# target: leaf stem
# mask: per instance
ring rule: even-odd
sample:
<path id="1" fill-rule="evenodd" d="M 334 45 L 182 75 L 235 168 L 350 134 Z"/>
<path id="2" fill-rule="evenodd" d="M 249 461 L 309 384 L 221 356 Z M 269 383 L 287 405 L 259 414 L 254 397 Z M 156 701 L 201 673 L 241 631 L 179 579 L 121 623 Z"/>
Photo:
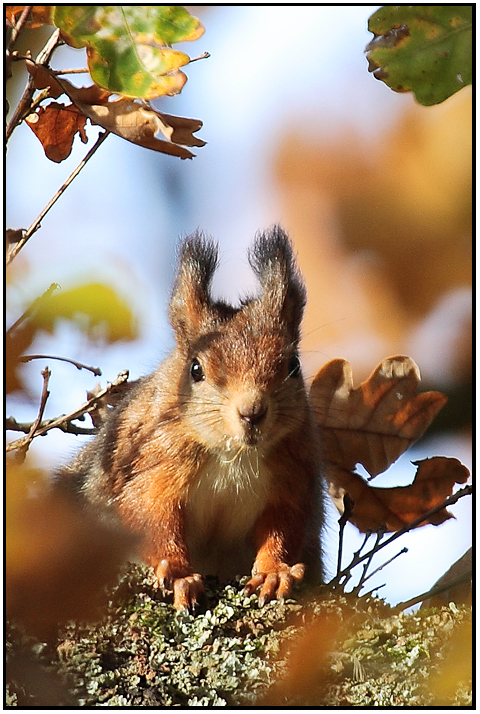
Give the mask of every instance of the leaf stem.
<path id="1" fill-rule="evenodd" d="M 67 188 L 84 167 L 108 135 L 108 131 L 99 135 L 95 144 L 85 157 L 79 164 L 66 180 L 47 204 L 22 237 L 11 249 L 7 254 L 6 265 L 9 265 L 33 234 L 40 228 L 41 222 L 45 216 Z"/>

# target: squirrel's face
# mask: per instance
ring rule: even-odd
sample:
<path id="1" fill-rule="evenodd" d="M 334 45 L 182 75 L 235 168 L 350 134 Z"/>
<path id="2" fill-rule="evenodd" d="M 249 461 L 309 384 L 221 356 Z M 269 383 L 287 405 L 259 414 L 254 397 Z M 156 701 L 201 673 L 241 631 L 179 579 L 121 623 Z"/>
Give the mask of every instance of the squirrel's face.
<path id="1" fill-rule="evenodd" d="M 190 436 L 210 451 L 228 452 L 233 459 L 246 449 L 256 449 L 263 454 L 286 435 L 301 431 L 308 405 L 297 353 L 301 322 L 306 296 L 302 278 L 297 269 L 289 237 L 276 225 L 268 232 L 257 235 L 249 255 L 249 262 L 259 280 L 261 290 L 258 296 L 243 300 L 238 308 L 212 298 L 211 284 L 218 260 L 218 250 L 214 243 L 197 234 L 187 239 L 180 246 L 178 272 L 170 304 L 170 317 L 177 341 L 176 373 L 180 375 L 177 405 L 180 412 L 180 419 Z"/>
<path id="2" fill-rule="evenodd" d="M 183 376 L 181 391 L 184 396 L 184 416 L 189 429 L 203 446 L 211 451 L 227 452 L 234 455 L 245 449 L 257 448 L 266 451 L 287 433 L 295 429 L 304 416 L 306 397 L 297 348 L 277 331 L 263 330 L 257 334 L 246 326 L 238 327 L 234 321 L 217 336 L 215 332 L 203 339 L 189 357 Z"/>

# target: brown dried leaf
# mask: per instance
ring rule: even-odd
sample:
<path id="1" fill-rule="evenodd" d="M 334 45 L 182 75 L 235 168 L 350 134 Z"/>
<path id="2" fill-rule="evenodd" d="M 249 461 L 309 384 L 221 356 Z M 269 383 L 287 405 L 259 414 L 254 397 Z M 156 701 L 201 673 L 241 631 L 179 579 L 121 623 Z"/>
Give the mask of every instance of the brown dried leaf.
<path id="1" fill-rule="evenodd" d="M 75 135 L 79 133 L 83 144 L 88 141 L 85 132 L 86 117 L 73 105 L 67 106 L 53 102 L 45 107 L 40 107 L 33 113 L 26 117 L 26 122 L 41 142 L 47 158 L 58 163 L 64 160 L 70 155 Z"/>
<path id="2" fill-rule="evenodd" d="M 340 514 L 344 512 L 344 498 L 347 493 L 354 502 L 354 508 L 349 518 L 361 531 L 376 530 L 383 525 L 390 531 L 398 530 L 438 505 L 450 495 L 454 484 L 467 482 L 469 472 L 457 459 L 438 457 L 414 463 L 419 467 L 413 483 L 406 487 L 386 488 L 372 487 L 359 475 L 353 471 L 357 463 L 361 463 L 373 477 L 384 471 L 415 441 L 422 435 L 446 401 L 446 397 L 438 392 L 415 393 L 421 376 L 413 359 L 403 356 L 385 359 L 357 389 L 353 387 L 352 369 L 349 363 L 339 359 L 331 361 L 318 372 L 312 384 L 310 396 L 321 438 L 329 492 Z M 436 525 L 454 517 L 444 508 L 424 522 Z"/>
<path id="3" fill-rule="evenodd" d="M 413 463 L 418 467 L 414 481 L 408 486 L 388 488 L 380 488 L 371 486 L 358 474 L 333 464 L 327 465 L 328 490 L 339 512 L 343 514 L 343 499 L 346 493 L 354 500 L 354 506 L 349 519 L 362 533 L 370 530 L 375 531 L 384 526 L 388 532 L 401 529 L 444 501 L 452 492 L 453 485 L 465 483 L 469 476 L 468 469 L 456 459 L 444 457 L 434 457 Z M 454 516 L 445 507 L 419 525 L 439 525 Z"/>
<path id="4" fill-rule="evenodd" d="M 27 59 L 25 63 L 28 71 L 32 77 L 36 89 L 41 89 L 50 88 L 49 96 L 56 99 L 65 93 L 65 89 L 57 79 L 56 75 L 44 65 L 38 64 L 31 60 Z M 112 94 L 95 84 L 85 87 L 75 88 L 78 99 L 86 103 L 103 103 L 108 101 Z"/>
<path id="5" fill-rule="evenodd" d="M 362 463 L 372 477 L 384 471 L 415 441 L 423 434 L 448 399 L 439 392 L 415 393 L 421 377 L 419 370 L 412 358 L 404 356 L 395 356 L 384 360 L 358 388 L 353 388 L 352 368 L 346 360 L 336 359 L 331 361 L 318 372 L 312 384 L 310 396 L 317 423 L 322 431 L 322 445 L 324 458 L 349 470 L 353 469 L 356 463 Z"/>
<path id="6" fill-rule="evenodd" d="M 203 126 L 200 120 L 172 116 L 158 112 L 147 104 L 141 104 L 132 99 L 123 98 L 108 102 L 112 95 L 96 86 L 78 88 L 59 76 L 55 76 L 45 67 L 40 67 L 29 61 L 27 66 L 35 81 L 36 89 L 50 87 L 51 96 L 57 98 L 62 93 L 66 93 L 79 111 L 93 123 L 137 145 L 184 159 L 193 158 L 194 154 L 184 147 L 189 146 L 203 147 L 206 142 L 193 135 Z M 155 137 L 160 133 L 165 137 L 166 141 Z"/>
<path id="7" fill-rule="evenodd" d="M 26 321 L 12 332 L 8 331 L 5 336 L 5 388 L 7 393 L 11 393 L 24 389 L 24 384 L 22 379 L 21 370 L 23 365 L 20 359 L 35 338 L 36 332 L 35 326 L 30 321 Z"/>
<path id="8" fill-rule="evenodd" d="M 315 618 L 306 622 L 304 630 L 294 638 L 289 638 L 279 653 L 279 659 L 285 659 L 285 663 L 282 668 L 283 674 L 268 690 L 263 699 L 258 702 L 262 708 L 270 708 L 283 707 L 286 701 L 300 701 L 304 706 L 308 707 L 318 703 L 318 693 L 331 676 L 331 656 L 346 621 L 350 621 L 353 614 L 347 607 L 340 608 L 335 612 L 316 613 Z"/>
<path id="9" fill-rule="evenodd" d="M 7 245 L 16 243 L 22 239 L 25 229 L 6 229 L 6 241 Z"/>
<path id="10" fill-rule="evenodd" d="M 143 106 L 130 99 L 121 99 L 102 105 L 90 105 L 77 101 L 76 103 L 80 110 L 94 123 L 137 145 L 184 159 L 193 158 L 194 154 L 184 147 L 175 142 L 175 128 L 166 121 L 164 115 L 147 106 Z M 192 135 L 196 131 L 202 126 L 201 121 L 190 119 L 183 119 L 182 142 L 189 146 L 202 146 L 206 143 Z M 166 137 L 168 141 L 157 139 L 155 135 L 159 133 Z"/>
<path id="11" fill-rule="evenodd" d="M 435 583 L 432 587 L 432 590 L 439 586 L 450 586 L 447 590 L 432 596 L 422 602 L 421 608 L 439 607 L 446 606 L 451 602 L 458 604 L 464 604 L 471 605 L 472 601 L 472 563 L 473 549 L 470 547 Z M 458 581 L 463 578 L 462 582 Z"/>
<path id="12" fill-rule="evenodd" d="M 65 493 L 58 488 L 49 489 L 47 476 L 37 469 L 9 464 L 7 468 L 6 507 L 6 544 L 5 561 L 6 583 L 6 609 L 9 617 L 21 622 L 28 632 L 42 638 L 48 638 L 62 624 L 71 619 L 94 620 L 98 618 L 104 595 L 104 587 L 115 582 L 119 568 L 132 548 L 133 539 L 125 533 L 106 526 L 78 505 L 72 495 Z"/>

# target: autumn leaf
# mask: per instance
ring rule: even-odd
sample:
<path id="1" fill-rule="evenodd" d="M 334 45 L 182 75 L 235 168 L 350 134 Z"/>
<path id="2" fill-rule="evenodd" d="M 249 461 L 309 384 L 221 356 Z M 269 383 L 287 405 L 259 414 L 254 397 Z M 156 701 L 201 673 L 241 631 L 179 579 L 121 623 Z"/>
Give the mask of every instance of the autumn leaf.
<path id="1" fill-rule="evenodd" d="M 104 593 L 104 587 L 115 582 L 119 568 L 132 547 L 132 538 L 103 524 L 90 513 L 79 507 L 70 494 L 65 493 L 58 488 L 51 488 L 46 474 L 36 468 L 8 463 L 6 474 L 6 546 L 5 551 L 6 593 L 6 611 L 9 617 L 21 622 L 28 632 L 44 639 L 55 633 L 59 624 L 74 618 L 92 620 L 99 618 Z"/>
<path id="2" fill-rule="evenodd" d="M 100 336 L 110 342 L 135 339 L 137 335 L 137 324 L 130 308 L 126 301 L 109 286 L 99 283 L 86 283 L 69 289 L 59 291 L 40 303 L 31 319 L 36 327 L 52 332 L 58 320 L 63 318 L 75 322 L 93 339 Z"/>
<path id="3" fill-rule="evenodd" d="M 194 154 L 183 146 L 177 143 L 177 137 L 185 144 L 189 146 L 202 146 L 206 143 L 192 134 L 202 127 L 202 122 L 198 120 L 176 117 L 168 117 L 148 106 L 143 106 L 130 99 L 122 99 L 104 104 L 90 105 L 77 100 L 77 107 L 95 124 L 101 125 L 105 129 L 137 145 L 184 159 L 193 158 Z M 159 139 L 155 136 L 160 133 L 168 140 Z"/>
<path id="4" fill-rule="evenodd" d="M 111 92 L 125 97 L 151 99 L 160 96 L 180 93 L 187 77 L 178 69 L 190 62 L 189 56 L 183 52 L 171 49 L 170 45 L 176 42 L 198 39 L 204 32 L 203 25 L 182 6 L 138 6 L 56 5 L 52 16 L 56 25 L 61 29 L 64 40 L 75 48 L 86 47 L 90 74 L 97 84 Z"/>
<path id="5" fill-rule="evenodd" d="M 45 107 L 41 107 L 26 117 L 26 123 L 30 127 L 42 144 L 47 158 L 58 163 L 70 156 L 74 138 L 78 131 L 83 144 L 88 141 L 85 131 L 86 118 L 73 104 L 67 106 L 53 102 Z"/>
<path id="6" fill-rule="evenodd" d="M 24 387 L 19 369 L 22 365 L 21 358 L 35 338 L 38 327 L 34 323 L 31 318 L 48 302 L 52 295 L 59 286 L 54 283 L 49 287 L 45 293 L 34 300 L 27 308 L 23 314 L 7 329 L 5 337 L 5 385 L 7 393 L 23 389 Z"/>
<path id="7" fill-rule="evenodd" d="M 137 145 L 184 159 L 193 158 L 194 154 L 185 147 L 190 146 L 204 146 L 206 142 L 193 135 L 202 127 L 202 122 L 198 120 L 173 116 L 156 111 L 148 104 L 124 98 L 113 100 L 111 94 L 94 85 L 87 87 L 77 88 L 67 80 L 53 74 L 46 68 L 29 61 L 26 66 L 33 77 L 37 89 L 49 87 L 51 96 L 57 99 L 63 92 L 69 97 L 83 116 L 89 118 L 91 122 Z M 162 135 L 163 139 L 157 138 L 158 133 Z"/>
<path id="8" fill-rule="evenodd" d="M 285 663 L 282 667 L 282 675 L 268 690 L 266 694 L 258 703 L 263 708 L 283 707 L 287 701 L 300 701 L 305 705 L 311 705 L 315 702 L 307 701 L 314 691 L 317 698 L 319 689 L 328 681 L 330 673 L 330 659 L 341 634 L 345 620 L 353 615 L 345 607 L 341 612 L 339 608 L 334 613 L 326 611 L 316 614 L 314 618 L 306 622 L 304 630 L 295 637 L 288 640 L 280 654 L 280 658 L 285 658 Z"/>
<path id="9" fill-rule="evenodd" d="M 36 328 L 29 320 L 22 325 L 16 330 L 11 332 L 7 331 L 5 338 L 5 370 L 4 375 L 6 392 L 9 393 L 24 389 L 24 385 L 21 378 L 20 369 L 22 365 L 20 359 L 35 338 L 36 332 Z"/>
<path id="10" fill-rule="evenodd" d="M 402 355 L 385 359 L 358 388 L 354 389 L 352 369 L 347 361 L 340 359 L 332 360 L 319 371 L 313 380 L 310 397 L 315 414 L 323 435 L 322 445 L 324 458 L 341 465 L 350 470 L 360 461 L 372 477 L 382 472 L 422 435 L 448 399 L 443 394 L 436 392 L 415 393 L 421 378 L 419 369 L 413 360 Z"/>
<path id="11" fill-rule="evenodd" d="M 28 58 L 25 62 L 26 67 L 33 80 L 36 89 L 49 89 L 48 96 L 57 99 L 64 93 L 69 94 L 61 83 L 61 78 L 58 78 L 49 68 L 41 64 L 39 64 Z M 102 103 L 107 102 L 112 95 L 111 93 L 94 84 L 87 87 L 74 87 L 77 98 L 86 103 Z M 68 81 L 69 87 L 73 87 Z"/>
<path id="12" fill-rule="evenodd" d="M 418 102 L 427 106 L 440 103 L 459 90 L 472 83 L 472 5 L 428 5 L 414 6 L 402 5 L 394 6 L 390 5 L 382 7 L 370 17 L 368 27 L 375 37 L 366 47 L 369 69 L 377 79 L 384 81 L 392 90 L 399 92 L 413 91 Z"/>
<path id="13" fill-rule="evenodd" d="M 373 487 L 358 474 L 335 464 L 327 464 L 326 468 L 329 494 L 340 513 L 344 511 L 343 498 L 347 492 L 354 503 L 353 512 L 348 519 L 362 532 L 378 530 L 382 526 L 388 531 L 396 531 L 411 523 L 429 510 L 439 505 L 451 494 L 454 485 L 465 483 L 469 476 L 468 469 L 456 459 L 444 457 L 433 457 L 412 463 L 418 467 L 414 481 L 408 486 L 388 488 Z M 418 525 L 438 525 L 453 517 L 451 513 L 443 508 Z"/>
<path id="14" fill-rule="evenodd" d="M 343 513 L 343 499 L 346 493 L 356 502 L 350 519 L 361 531 L 376 530 L 383 524 L 389 530 L 398 530 L 441 503 L 449 495 L 455 483 L 464 483 L 468 477 L 468 470 L 455 459 L 439 457 L 415 463 L 419 467 L 414 482 L 407 487 L 389 488 L 371 487 L 354 469 L 358 462 L 364 466 L 372 478 L 384 471 L 413 443 L 423 434 L 446 401 L 446 397 L 438 392 L 416 393 L 420 378 L 419 369 L 413 360 L 403 355 L 384 360 L 364 383 L 354 389 L 351 365 L 342 359 L 332 360 L 318 372 L 312 384 L 310 397 L 320 434 L 329 492 L 340 513 Z M 433 524 L 439 524 L 452 516 L 444 509 L 427 520 Z"/>

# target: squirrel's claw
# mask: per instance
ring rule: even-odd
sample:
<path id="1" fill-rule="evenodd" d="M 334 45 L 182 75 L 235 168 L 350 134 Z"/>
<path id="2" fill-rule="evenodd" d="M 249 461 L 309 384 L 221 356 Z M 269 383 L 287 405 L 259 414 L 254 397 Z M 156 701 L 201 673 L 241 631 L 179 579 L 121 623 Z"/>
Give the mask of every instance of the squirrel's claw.
<path id="1" fill-rule="evenodd" d="M 195 609 L 198 603 L 199 596 L 204 592 L 204 588 L 201 575 L 197 573 L 192 573 L 185 568 L 175 567 L 169 560 L 165 559 L 160 562 L 155 571 L 159 586 L 165 592 L 173 592 L 174 598 L 174 608 L 178 611 L 190 611 Z"/>
<path id="2" fill-rule="evenodd" d="M 178 611 L 185 611 L 190 612 L 196 609 L 200 595 L 204 592 L 204 587 L 200 573 L 195 573 L 189 576 L 175 579 L 173 584 L 174 600 L 174 608 Z"/>
<path id="3" fill-rule="evenodd" d="M 280 563 L 275 569 L 268 572 L 260 572 L 254 573 L 243 589 L 244 595 L 250 595 L 254 592 L 261 586 L 259 597 L 259 606 L 262 607 L 272 599 L 283 600 L 290 594 L 292 586 L 294 582 L 301 582 L 305 571 L 305 567 L 302 563 L 298 563 L 293 566 L 289 566 L 284 563 Z"/>

